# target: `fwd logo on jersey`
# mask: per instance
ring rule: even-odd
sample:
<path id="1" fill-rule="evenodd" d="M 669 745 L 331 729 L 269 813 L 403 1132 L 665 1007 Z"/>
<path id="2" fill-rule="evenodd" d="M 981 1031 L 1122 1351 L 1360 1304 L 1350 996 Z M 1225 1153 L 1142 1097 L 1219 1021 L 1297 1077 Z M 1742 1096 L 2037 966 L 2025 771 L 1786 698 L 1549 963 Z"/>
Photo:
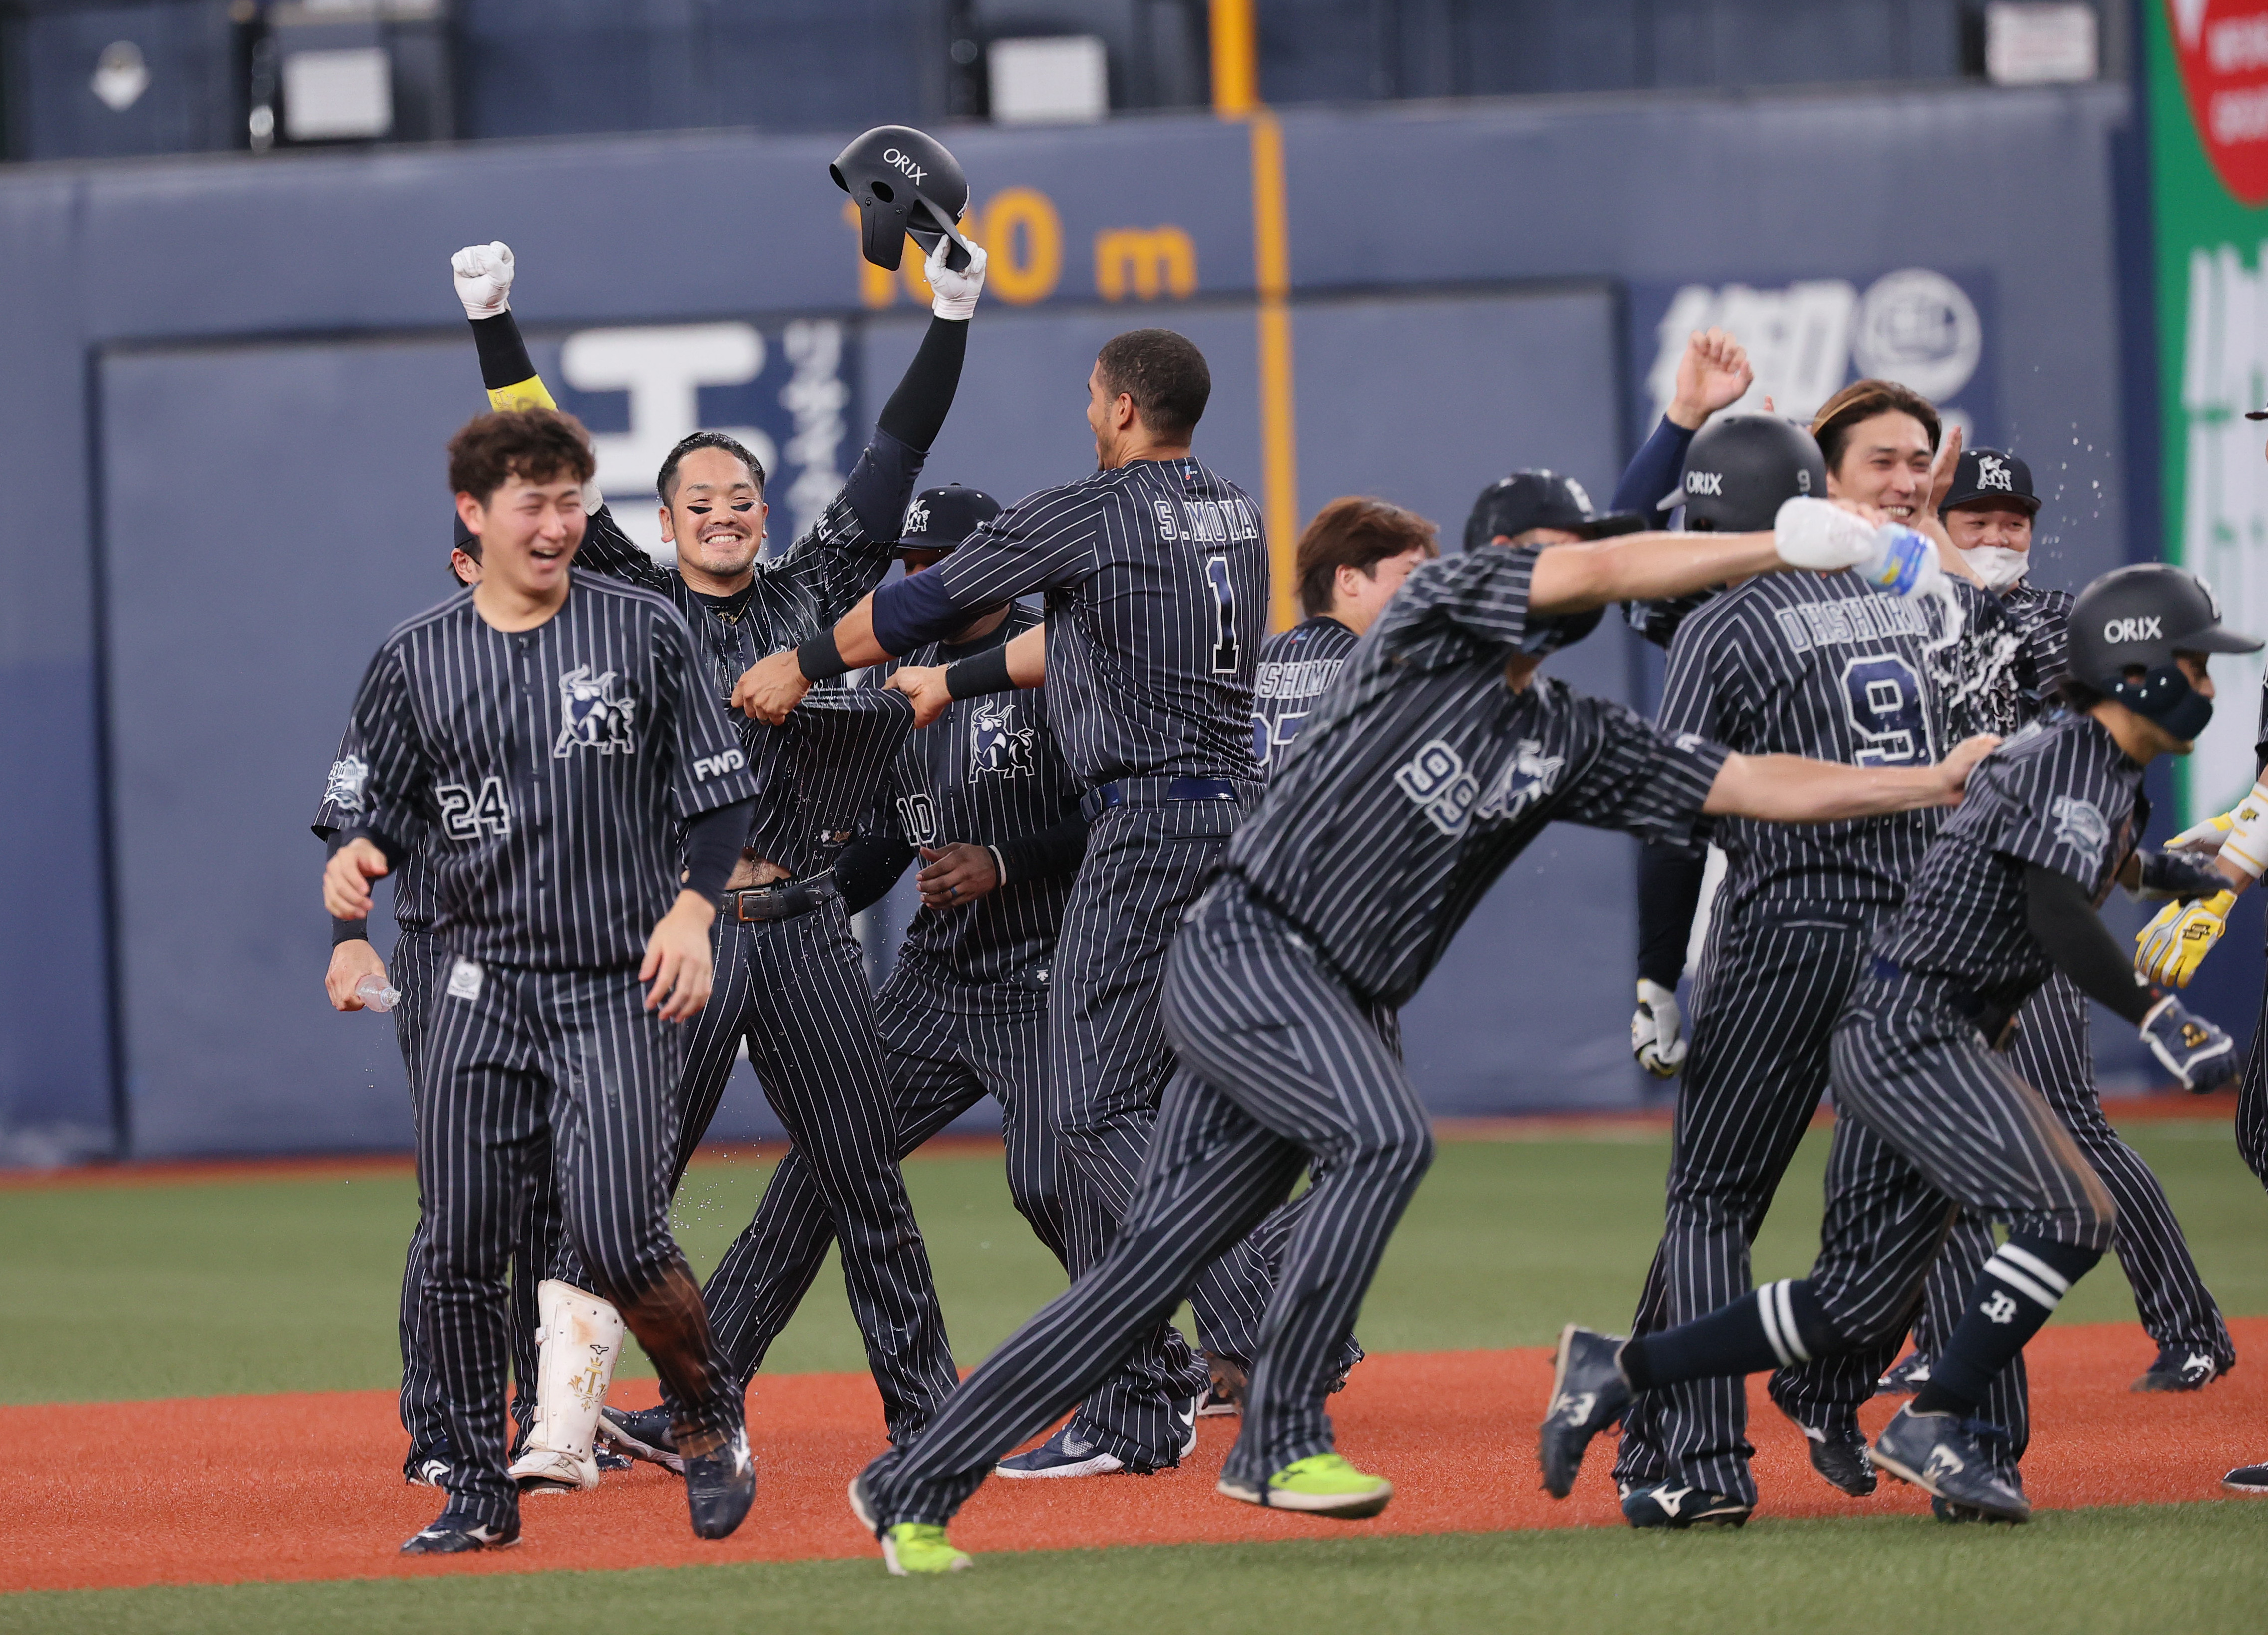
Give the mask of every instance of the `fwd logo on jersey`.
<path id="1" fill-rule="evenodd" d="M 1673 397 L 1678 365 L 1691 333 L 1719 326 L 1730 331 L 1748 351 L 1756 378 L 1731 412 L 1762 412 L 1768 395 L 1778 415 L 1807 423 L 1832 394 L 1855 378 L 1896 379 L 1926 396 L 1975 440 L 1993 433 L 1991 275 L 1982 270 L 1907 267 L 1857 273 L 1768 276 L 1743 282 L 1636 284 L 1630 298 L 1631 357 L 1640 372 L 1635 400 L 1649 415 L 1637 435 L 1649 435 Z"/>
<path id="2" fill-rule="evenodd" d="M 715 777 L 742 769 L 747 765 L 746 756 L 740 749 L 731 748 L 717 755 L 696 758 L 693 763 L 696 781 L 706 781 Z"/>

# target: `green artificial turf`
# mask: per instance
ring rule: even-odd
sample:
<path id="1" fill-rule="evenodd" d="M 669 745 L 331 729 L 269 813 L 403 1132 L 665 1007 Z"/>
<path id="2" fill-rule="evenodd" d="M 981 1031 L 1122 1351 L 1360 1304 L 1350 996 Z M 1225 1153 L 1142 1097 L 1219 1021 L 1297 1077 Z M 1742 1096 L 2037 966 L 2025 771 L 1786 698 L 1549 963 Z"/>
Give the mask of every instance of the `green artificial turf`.
<path id="1" fill-rule="evenodd" d="M 393 1312 L 415 1197 L 408 1177 L 0 1190 L 0 1399 L 23 1403 L 392 1387 L 399 1374 Z M 1359 1337 L 1377 1351 L 1543 1344 L 1570 1319 L 1612 1327 L 1626 1322 L 1659 1231 L 1667 1140 L 1652 1138 L 1447 1143 L 1395 1239 L 1359 1322 Z M 998 1157 L 963 1152 L 909 1162 L 906 1174 L 961 1360 L 973 1364 L 1062 1285 L 1061 1273 L 1008 1204 Z M 2235 1156 L 2225 1124 L 2176 1123 L 2137 1125 L 2130 1136 L 2164 1180 L 2208 1280 L 2232 1314 L 2268 1314 L 2268 1199 Z M 770 1167 L 743 1159 L 698 1164 L 678 1197 L 679 1235 L 704 1274 L 752 1213 Z M 865 1359 L 831 1264 L 769 1359 L 774 1371 L 859 1370 Z M 1815 1247 L 1825 1138 L 1809 1138 L 1756 1250 L 1758 1277 L 1800 1275 Z M 2105 1262 L 2060 1307 L 2058 1321 L 2131 1321 L 2132 1301 L 2115 1263 Z"/>
<path id="2" fill-rule="evenodd" d="M 969 1572 L 936 1581 L 890 1580 L 877 1559 L 637 1571 L 24 1594 L 0 1599 L 0 1631 L 95 1635 L 242 1635 L 342 1629 L 363 1635 L 450 1631 L 513 1635 L 612 1627 L 691 1635 L 743 1631 L 923 1631 L 924 1635 L 1254 1630 L 1313 1635 L 1552 1630 L 1590 1635 L 1890 1631 L 1899 1635 L 2100 1635 L 2257 1629 L 2268 1594 L 2268 1503 L 2232 1502 L 2048 1513 L 2025 1528 L 1948 1528 L 1920 1518 L 1757 1522 L 1742 1532 L 1640 1535 L 1599 1529 L 987 1555 Z"/>

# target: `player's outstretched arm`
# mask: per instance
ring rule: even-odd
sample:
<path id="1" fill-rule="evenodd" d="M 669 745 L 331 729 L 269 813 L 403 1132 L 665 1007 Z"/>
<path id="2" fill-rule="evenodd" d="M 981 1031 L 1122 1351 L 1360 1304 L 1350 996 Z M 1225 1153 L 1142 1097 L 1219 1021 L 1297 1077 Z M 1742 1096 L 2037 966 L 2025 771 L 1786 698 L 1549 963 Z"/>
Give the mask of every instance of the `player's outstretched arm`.
<path id="1" fill-rule="evenodd" d="M 1941 763 L 1920 768 L 1855 767 L 1786 755 L 1729 755 L 1721 767 L 1703 807 L 1712 815 L 1735 815 L 1782 823 L 1825 823 L 1958 803 L 1970 771 L 2000 742 L 1997 736 L 1981 735 L 1964 740 Z"/>
<path id="2" fill-rule="evenodd" d="M 1041 624 L 1001 646 L 946 666 L 899 667 L 887 685 L 910 698 L 915 704 L 917 728 L 932 724 L 953 701 L 1042 686 L 1045 679 L 1045 626 Z"/>
<path id="3" fill-rule="evenodd" d="M 1783 505 L 1772 531 L 1734 534 L 1647 533 L 1581 543 L 1549 546 L 1539 554 L 1531 578 L 1528 602 L 1532 611 L 1548 616 L 1583 611 L 1619 600 L 1656 600 L 1689 593 L 1734 579 L 1793 568 L 1830 572 L 1867 563 L 1882 551 L 1881 515 L 1852 503 L 1797 498 Z"/>

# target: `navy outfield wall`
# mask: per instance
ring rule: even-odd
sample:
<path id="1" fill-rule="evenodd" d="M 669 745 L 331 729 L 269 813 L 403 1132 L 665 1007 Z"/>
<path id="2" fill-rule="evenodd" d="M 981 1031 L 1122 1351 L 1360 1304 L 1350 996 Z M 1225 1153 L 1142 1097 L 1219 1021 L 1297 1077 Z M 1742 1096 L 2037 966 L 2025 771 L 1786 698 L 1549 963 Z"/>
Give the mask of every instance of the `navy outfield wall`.
<path id="1" fill-rule="evenodd" d="M 11 384 L 0 445 L 0 677 L 10 688 L 0 809 L 0 894 L 15 921 L 0 958 L 0 1155 L 21 1160 L 105 1150 L 118 1111 L 135 1153 L 399 1145 L 407 1123 L 385 1024 L 330 1014 L 317 989 L 324 943 L 304 824 L 352 683 L 379 633 L 440 593 L 438 440 L 478 400 L 442 263 L 460 243 L 501 236 L 520 254 L 520 309 L 608 452 L 608 487 L 629 497 L 657 438 L 685 416 L 764 432 L 792 481 L 848 461 L 917 323 L 913 294 L 860 268 L 824 166 L 837 141 L 718 135 L 31 170 L 0 177 L 0 335 Z M 2120 91 L 1481 104 L 1285 114 L 1300 511 L 1351 489 L 1383 492 L 1457 527 L 1472 490 L 1502 468 L 1548 459 L 1602 491 L 1650 407 L 1653 310 L 1740 312 L 1781 338 L 1827 335 L 1854 367 L 1895 341 L 1913 369 L 1970 368 L 1979 433 L 2014 441 L 2057 481 L 2069 444 L 2073 474 L 2043 548 L 2055 576 L 2074 582 L 2125 556 L 2107 144 L 2125 114 Z M 1250 489 L 1261 489 L 1249 143 L 1241 126 L 1162 118 L 1050 132 L 956 131 L 996 270 L 962 401 L 931 470 L 1013 493 L 1084 469 L 1079 382 L 1096 337 L 1130 322 L 1168 321 L 1203 337 L 1220 377 L 1206 453 Z M 1626 843 L 1572 831 L 1550 843 L 1482 912 L 1411 1017 L 1413 1068 L 1442 1111 L 1636 1101 L 1624 1047 L 1630 947 Z M 1622 693 L 1640 683 L 1624 638 L 1610 633 L 1556 662 L 1583 686 Z M 699 324 L 729 330 L 711 379 L 655 328 Z M 1937 276 L 1918 291 L 1884 280 L 1911 269 Z M 1974 336 L 1943 284 L 1968 297 Z"/>

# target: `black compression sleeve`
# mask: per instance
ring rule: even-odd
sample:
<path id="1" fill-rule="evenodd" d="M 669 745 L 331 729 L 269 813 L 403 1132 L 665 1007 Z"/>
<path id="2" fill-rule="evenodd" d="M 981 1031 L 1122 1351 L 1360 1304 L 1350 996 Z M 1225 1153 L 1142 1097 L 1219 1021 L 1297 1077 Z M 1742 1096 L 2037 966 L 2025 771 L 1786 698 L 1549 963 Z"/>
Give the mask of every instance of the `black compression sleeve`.
<path id="1" fill-rule="evenodd" d="M 1046 829 L 999 843 L 996 849 L 1011 882 L 1075 873 L 1084 857 L 1087 841 L 1088 821 L 1076 808 L 1058 823 Z"/>
<path id="2" fill-rule="evenodd" d="M 481 364 L 484 387 L 494 391 L 524 383 L 537 373 L 513 315 L 509 309 L 492 317 L 470 320 Z"/>
<path id="3" fill-rule="evenodd" d="M 2029 863 L 2024 866 L 2028 928 L 2051 960 L 2085 992 L 2138 1027 L 2159 995 L 2137 979 L 2132 965 L 2098 915 L 2084 887 L 2067 875 Z"/>
<path id="4" fill-rule="evenodd" d="M 1638 976 L 1674 991 L 1684 967 L 1693 920 L 1697 912 L 1706 867 L 1705 854 L 1652 843 L 1642 846 L 1638 871 Z"/>
<path id="5" fill-rule="evenodd" d="M 954 662 L 946 668 L 946 680 L 949 697 L 959 700 L 1018 689 L 1010 670 L 1006 642 L 983 652 Z"/>
<path id="6" fill-rule="evenodd" d="M 963 363 L 969 322 L 933 318 L 914 359 L 878 417 L 877 426 L 911 448 L 925 453 L 932 446 L 954 401 Z"/>
<path id="7" fill-rule="evenodd" d="M 755 797 L 703 813 L 689 825 L 685 843 L 687 868 L 684 889 L 697 893 L 713 905 L 718 902 L 741 852 L 755 810 Z"/>
<path id="8" fill-rule="evenodd" d="M 896 835 L 869 831 L 855 836 L 837 856 L 832 871 L 848 913 L 857 914 L 882 899 L 917 855 L 917 848 Z"/>

